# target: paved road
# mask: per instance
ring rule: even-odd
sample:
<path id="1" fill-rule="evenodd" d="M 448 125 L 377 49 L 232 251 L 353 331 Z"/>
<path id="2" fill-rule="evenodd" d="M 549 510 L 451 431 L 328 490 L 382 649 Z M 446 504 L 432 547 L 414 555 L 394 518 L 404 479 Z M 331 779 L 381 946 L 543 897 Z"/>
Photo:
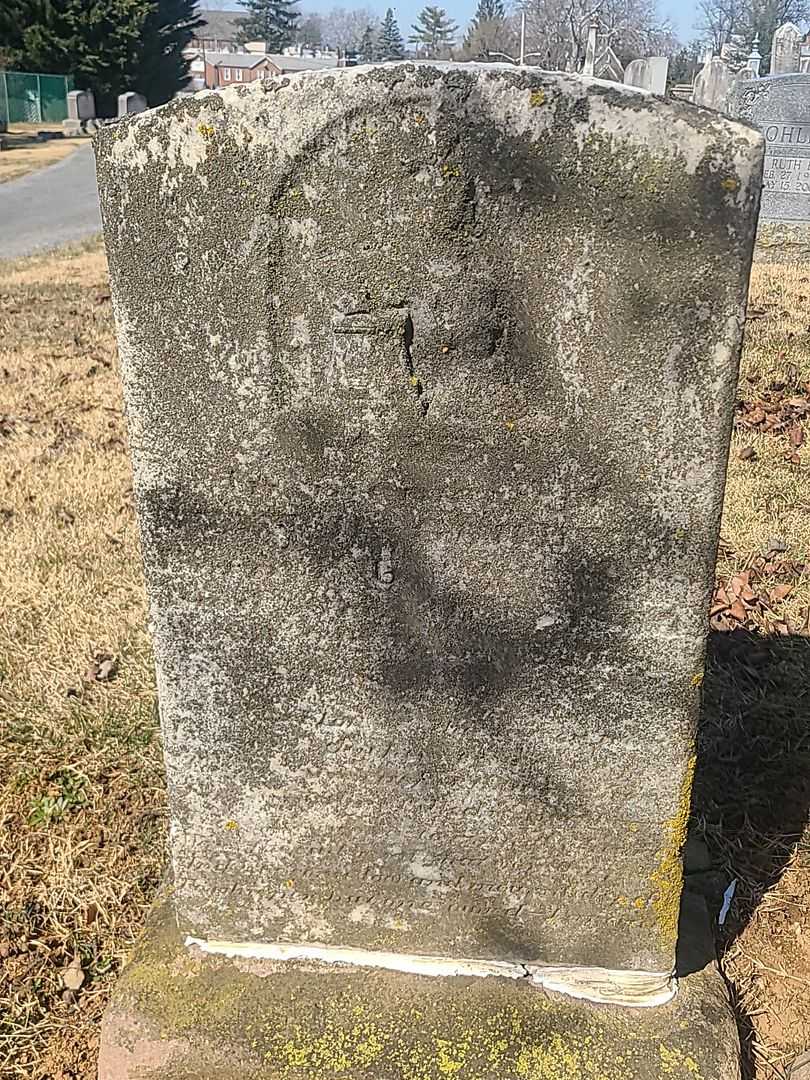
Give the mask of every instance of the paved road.
<path id="1" fill-rule="evenodd" d="M 101 230 L 92 148 L 88 145 L 80 148 L 58 163 L 9 182 L 0 184 L 0 259 L 17 257 L 74 242 Z"/>

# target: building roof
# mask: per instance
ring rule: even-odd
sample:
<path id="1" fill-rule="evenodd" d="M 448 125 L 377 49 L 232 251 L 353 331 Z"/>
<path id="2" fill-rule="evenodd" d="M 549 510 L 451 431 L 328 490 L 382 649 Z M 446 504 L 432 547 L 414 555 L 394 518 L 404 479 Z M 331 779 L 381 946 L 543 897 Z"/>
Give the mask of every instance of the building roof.
<path id="1" fill-rule="evenodd" d="M 292 72 L 310 70 L 321 70 L 337 68 L 339 60 L 335 57 L 313 57 L 279 54 L 267 54 L 267 59 L 284 72 Z"/>
<path id="2" fill-rule="evenodd" d="M 269 58 L 262 54 L 239 53 L 233 52 L 209 52 L 205 56 L 206 62 L 211 65 L 235 68 L 251 69 L 257 66 Z"/>
<path id="3" fill-rule="evenodd" d="M 201 9 L 198 15 L 205 23 L 195 30 L 195 40 L 235 41 L 238 39 L 242 28 L 241 23 L 245 16 L 245 12 L 233 11 L 212 11 Z"/>

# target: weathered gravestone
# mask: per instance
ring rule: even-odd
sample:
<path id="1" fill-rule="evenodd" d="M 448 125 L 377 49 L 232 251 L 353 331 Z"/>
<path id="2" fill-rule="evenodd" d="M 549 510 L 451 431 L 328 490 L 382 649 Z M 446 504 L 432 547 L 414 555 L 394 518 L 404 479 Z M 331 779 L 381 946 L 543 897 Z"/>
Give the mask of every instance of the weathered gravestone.
<path id="1" fill-rule="evenodd" d="M 697 105 L 717 110 L 723 110 L 734 78 L 732 71 L 724 60 L 717 56 L 711 56 L 695 77 L 692 96 L 692 102 Z"/>
<path id="2" fill-rule="evenodd" d="M 67 103 L 68 119 L 76 121 L 82 121 L 95 118 L 96 114 L 94 96 L 91 90 L 78 90 L 76 91 L 70 91 L 67 95 Z"/>
<path id="3" fill-rule="evenodd" d="M 810 257 L 810 74 L 793 74 L 761 79 L 735 88 L 729 96 L 728 113 L 757 126 L 765 138 L 766 150 L 758 243 L 758 257 L 766 261 L 802 261 Z"/>
<path id="4" fill-rule="evenodd" d="M 672 980 L 701 667 L 761 169 L 761 137 L 750 128 L 677 104 L 571 77 L 509 67 L 400 64 L 297 76 L 183 100 L 101 131 L 96 148 L 153 625 L 171 805 L 172 891 L 122 981 L 105 1023 L 100 1078 L 139 1076 L 485 1078 L 737 1077 L 736 1040 L 718 977 Z"/>
<path id="5" fill-rule="evenodd" d="M 634 60 L 630 62 L 625 70 L 623 80 L 626 85 L 640 88 L 658 95 L 664 95 L 666 91 L 669 59 L 665 57 L 648 57 Z"/>
<path id="6" fill-rule="evenodd" d="M 117 114 L 119 118 L 125 116 L 142 112 L 147 110 L 148 106 L 147 100 L 142 94 L 134 92 L 126 92 L 118 95 L 117 106 Z"/>
<path id="7" fill-rule="evenodd" d="M 795 24 L 788 22 L 779 27 L 773 34 L 771 49 L 771 75 L 775 76 L 798 72 L 800 67 L 801 46 L 804 36 L 799 28 Z"/>
<path id="8" fill-rule="evenodd" d="M 94 96 L 91 90 L 79 90 L 67 93 L 67 109 L 68 115 L 62 125 L 64 136 L 71 137 L 86 134 L 88 130 L 88 126 L 95 130 L 94 124 L 96 113 Z"/>

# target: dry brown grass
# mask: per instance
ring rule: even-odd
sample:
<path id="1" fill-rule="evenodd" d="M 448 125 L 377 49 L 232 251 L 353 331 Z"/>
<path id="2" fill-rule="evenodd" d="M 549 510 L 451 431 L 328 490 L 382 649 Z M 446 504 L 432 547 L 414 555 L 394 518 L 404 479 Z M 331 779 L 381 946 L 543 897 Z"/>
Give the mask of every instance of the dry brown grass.
<path id="1" fill-rule="evenodd" d="M 124 432 L 104 255 L 97 248 L 0 267 L 0 744 L 0 1076 L 61 1079 L 93 1077 L 98 1021 L 109 989 L 158 882 L 163 860 L 163 778 L 154 717 L 154 688 Z M 116 657 L 119 673 L 109 682 L 85 681 L 88 666 L 99 652 Z M 73 1002 L 64 990 L 60 972 L 78 954 L 87 980 Z"/>
<path id="2" fill-rule="evenodd" d="M 142 922 L 163 867 L 165 826 L 163 780 L 154 714 L 154 692 L 104 258 L 94 247 L 0 267 L 0 580 L 3 616 L 0 626 L 0 1076 L 41 1080 L 92 1080 L 99 1020 L 109 989 Z M 694 826 L 709 842 L 719 883 L 739 878 L 738 897 L 722 940 L 725 970 L 736 988 L 751 1077 L 772 1080 L 810 1039 L 810 851 L 800 840 L 810 796 L 809 642 L 805 634 L 810 586 L 805 568 L 810 556 L 810 450 L 801 448 L 799 465 L 786 460 L 787 436 L 736 431 L 730 467 L 719 574 L 725 578 L 750 565 L 756 552 L 776 536 L 787 544 L 794 589 L 777 611 L 792 633 L 760 635 L 770 625 L 752 613 L 752 631 L 713 634 L 704 689 L 704 721 Z M 806 394 L 810 375 L 810 337 L 802 317 L 805 289 L 810 296 L 810 268 L 755 267 L 751 306 L 766 313 L 750 323 L 740 394 L 752 400 L 774 382 Z M 64 992 L 60 972 L 78 954 L 87 979 L 73 1001 Z M 109 683 L 84 678 L 95 655 L 115 656 L 119 674 Z M 756 458 L 742 461 L 736 452 L 753 444 Z"/>
<path id="3" fill-rule="evenodd" d="M 762 555 L 777 541 L 786 550 L 768 560 L 753 589 L 766 595 L 775 583 L 789 584 L 792 592 L 762 613 L 752 608 L 742 629 L 711 635 L 704 689 L 704 710 L 695 801 L 695 827 L 709 843 L 720 888 L 737 878 L 737 896 L 719 942 L 724 970 L 735 989 L 746 1058 L 746 1075 L 757 1080 L 783 1079 L 792 1060 L 810 1045 L 810 838 L 807 827 L 810 798 L 810 640 L 807 636 L 810 605 L 810 447 L 793 447 L 788 433 L 762 433 L 737 426 L 732 440 L 717 575 L 724 580 L 765 561 Z M 753 402 L 775 395 L 810 397 L 810 266 L 755 265 L 752 275 L 747 332 L 739 389 L 740 401 Z M 810 420 L 800 422 L 806 438 L 810 438 Z"/>
<path id="4" fill-rule="evenodd" d="M 61 126 L 44 124 L 30 125 L 16 124 L 10 126 L 9 130 L 1 136 L 6 146 L 0 153 L 0 183 L 16 179 L 28 173 L 58 162 L 71 153 L 79 146 L 87 143 L 88 139 L 71 139 L 59 138 L 37 143 L 35 136 L 38 131 L 61 131 Z"/>

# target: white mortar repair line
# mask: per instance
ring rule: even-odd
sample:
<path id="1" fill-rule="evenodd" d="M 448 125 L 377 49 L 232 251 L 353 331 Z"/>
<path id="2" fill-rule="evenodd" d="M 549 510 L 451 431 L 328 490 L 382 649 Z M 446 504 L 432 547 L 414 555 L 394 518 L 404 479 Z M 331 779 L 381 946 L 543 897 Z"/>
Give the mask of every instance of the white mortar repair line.
<path id="1" fill-rule="evenodd" d="M 466 976 L 471 977 L 498 977 L 527 980 L 548 990 L 595 1003 L 612 1004 L 628 1007 L 654 1007 L 668 1003 L 677 993 L 677 981 L 672 974 L 578 966 L 551 965 L 475 959 L 459 959 L 307 944 L 215 941 L 186 936 L 185 947 L 198 949 L 204 953 L 232 958 L 284 961 L 306 960 L 334 964 L 379 968 L 413 974 L 436 977 Z"/>

